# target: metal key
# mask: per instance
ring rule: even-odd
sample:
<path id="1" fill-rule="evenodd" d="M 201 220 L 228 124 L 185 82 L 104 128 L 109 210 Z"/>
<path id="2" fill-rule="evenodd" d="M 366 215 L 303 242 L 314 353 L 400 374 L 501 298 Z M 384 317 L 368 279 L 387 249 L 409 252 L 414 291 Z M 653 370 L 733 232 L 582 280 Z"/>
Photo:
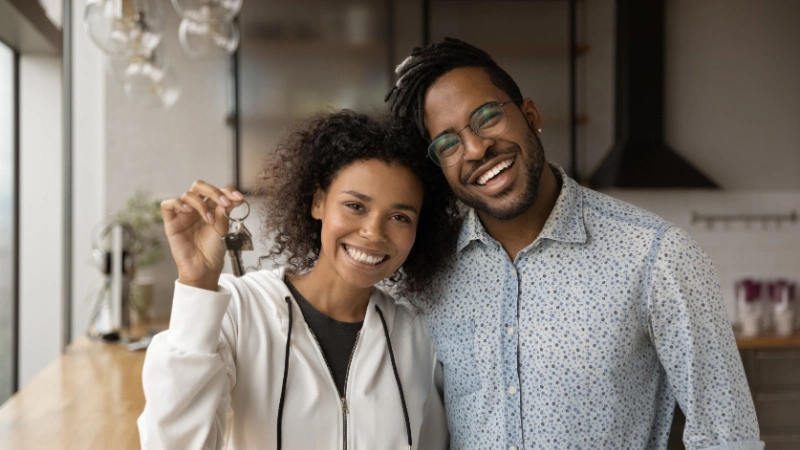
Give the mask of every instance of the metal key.
<path id="1" fill-rule="evenodd" d="M 223 237 L 231 263 L 234 275 L 239 277 L 245 274 L 245 268 L 241 256 L 241 251 L 246 251 L 253 250 L 253 246 L 251 234 L 242 221 L 236 221 L 231 223 L 233 231 L 230 232 Z"/>
<path id="2" fill-rule="evenodd" d="M 230 232 L 222 237 L 226 247 L 234 275 L 239 277 L 245 274 L 245 268 L 241 256 L 241 252 L 253 250 L 252 235 L 246 227 L 243 222 L 248 216 L 250 211 L 249 204 L 245 200 L 244 204 L 247 208 L 247 211 L 243 218 L 235 219 L 231 218 L 226 211 L 226 216 L 230 222 Z"/>

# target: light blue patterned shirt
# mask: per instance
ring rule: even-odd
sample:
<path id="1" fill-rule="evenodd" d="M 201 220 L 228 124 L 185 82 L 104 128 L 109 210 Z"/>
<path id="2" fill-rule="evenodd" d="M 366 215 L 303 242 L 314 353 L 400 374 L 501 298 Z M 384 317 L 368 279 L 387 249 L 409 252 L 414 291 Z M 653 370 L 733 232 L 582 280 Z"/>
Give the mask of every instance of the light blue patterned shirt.
<path id="1" fill-rule="evenodd" d="M 579 185 L 554 166 L 563 183 L 558 200 L 540 235 L 511 261 L 499 243 L 487 233 L 473 209 L 468 212 L 460 234 L 455 262 L 439 276 L 434 287 L 434 303 L 426 313 L 434 344 L 443 367 L 445 402 L 453 449 L 666 449 L 676 399 L 687 417 L 684 440 L 688 449 L 762 449 L 754 408 L 733 335 L 722 304 L 719 285 L 711 261 L 688 234 L 651 213 Z"/>

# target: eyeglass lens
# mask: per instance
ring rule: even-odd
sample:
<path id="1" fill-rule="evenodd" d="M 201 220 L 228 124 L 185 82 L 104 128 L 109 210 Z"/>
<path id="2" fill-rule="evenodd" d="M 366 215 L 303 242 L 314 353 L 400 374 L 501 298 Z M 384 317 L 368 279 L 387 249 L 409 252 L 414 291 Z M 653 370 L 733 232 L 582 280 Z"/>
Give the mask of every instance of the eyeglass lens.
<path id="1" fill-rule="evenodd" d="M 489 103 L 473 113 L 471 117 L 469 126 L 475 134 L 481 137 L 488 138 L 496 137 L 504 132 L 506 124 L 506 119 L 504 109 L 504 103 Z M 429 153 L 432 160 L 437 164 L 443 167 L 447 167 L 456 163 L 461 159 L 461 155 L 463 151 L 463 142 L 459 133 L 452 132 L 443 135 L 434 140 L 429 147 Z"/>

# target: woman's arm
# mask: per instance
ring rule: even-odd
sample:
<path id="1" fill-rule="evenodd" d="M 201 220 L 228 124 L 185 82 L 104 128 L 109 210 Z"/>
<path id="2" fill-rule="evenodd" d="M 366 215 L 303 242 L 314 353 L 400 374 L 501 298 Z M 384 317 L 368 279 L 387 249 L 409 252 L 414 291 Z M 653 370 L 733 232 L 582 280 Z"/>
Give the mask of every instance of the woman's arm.
<path id="1" fill-rule="evenodd" d="M 219 449 L 224 447 L 228 423 L 232 415 L 231 404 L 231 392 L 237 380 L 233 354 L 235 350 L 232 322 L 226 312 L 231 297 L 230 293 L 222 289 L 216 292 L 187 286 L 176 281 L 170 329 L 155 336 L 147 351 L 143 372 L 143 386 L 147 405 L 138 420 L 142 449 Z"/>

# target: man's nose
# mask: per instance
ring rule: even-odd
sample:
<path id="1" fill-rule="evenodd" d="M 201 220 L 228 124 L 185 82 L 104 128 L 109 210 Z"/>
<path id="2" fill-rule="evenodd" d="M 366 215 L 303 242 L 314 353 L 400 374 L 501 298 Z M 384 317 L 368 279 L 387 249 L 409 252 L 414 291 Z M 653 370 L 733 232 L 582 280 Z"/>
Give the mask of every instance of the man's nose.
<path id="1" fill-rule="evenodd" d="M 464 160 L 478 161 L 483 159 L 487 149 L 493 144 L 494 139 L 484 138 L 475 133 L 471 128 L 467 128 L 461 133 L 461 137 L 464 148 Z"/>

